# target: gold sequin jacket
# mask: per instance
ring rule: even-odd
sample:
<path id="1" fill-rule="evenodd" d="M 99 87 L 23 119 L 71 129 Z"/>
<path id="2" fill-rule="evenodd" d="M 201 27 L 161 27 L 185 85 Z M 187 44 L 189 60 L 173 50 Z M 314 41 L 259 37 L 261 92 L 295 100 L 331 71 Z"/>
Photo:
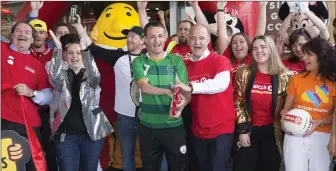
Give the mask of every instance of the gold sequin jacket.
<path id="1" fill-rule="evenodd" d="M 236 112 L 236 135 L 250 133 L 252 125 L 251 118 L 251 112 L 252 108 L 251 103 L 251 92 L 256 75 L 257 69 L 253 65 L 249 65 L 240 68 L 237 72 L 235 77 L 234 88 L 234 93 Z M 274 131 L 276 140 L 276 144 L 282 157 L 283 134 L 281 127 L 281 119 L 280 112 L 282 109 L 285 101 L 286 91 L 289 79 L 294 74 L 290 71 L 281 73 L 280 75 L 272 75 L 272 114 L 274 122 Z M 237 140 L 236 147 L 241 148 Z"/>

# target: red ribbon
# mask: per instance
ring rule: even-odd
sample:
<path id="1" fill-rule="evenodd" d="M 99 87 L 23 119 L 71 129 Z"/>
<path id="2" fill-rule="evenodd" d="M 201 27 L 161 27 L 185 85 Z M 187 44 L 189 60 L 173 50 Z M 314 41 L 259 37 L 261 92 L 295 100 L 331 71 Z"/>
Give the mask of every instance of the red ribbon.
<path id="1" fill-rule="evenodd" d="M 28 137 L 29 144 L 31 151 L 33 160 L 37 171 L 47 171 L 47 166 L 43 151 L 40 143 L 37 137 L 30 121 L 29 122 L 29 118 L 27 110 L 24 96 L 20 96 L 22 105 L 22 112 L 24 117 L 25 123 L 26 128 Z M 2 87 L 1 90 L 4 91 L 8 90 L 13 89 L 14 86 L 7 84 L 2 84 L 1 87 Z"/>
<path id="2" fill-rule="evenodd" d="M 174 94 L 173 100 L 172 113 L 175 117 L 176 114 L 176 110 L 177 104 L 178 104 L 180 99 L 179 100 L 180 87 L 176 87 L 174 91 L 175 91 Z"/>

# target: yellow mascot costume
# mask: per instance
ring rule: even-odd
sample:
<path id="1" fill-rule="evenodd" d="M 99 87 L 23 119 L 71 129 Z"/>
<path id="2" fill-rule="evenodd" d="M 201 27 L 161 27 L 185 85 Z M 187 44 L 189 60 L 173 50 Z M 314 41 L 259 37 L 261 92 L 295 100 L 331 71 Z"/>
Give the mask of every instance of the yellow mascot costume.
<path id="1" fill-rule="evenodd" d="M 90 34 L 91 39 L 93 40 L 95 44 L 103 48 L 108 49 L 121 49 L 125 51 L 127 50 L 126 43 L 126 36 L 122 34 L 122 29 L 129 29 L 133 26 L 140 26 L 139 16 L 137 12 L 131 5 L 124 3 L 113 3 L 104 8 L 100 14 L 99 12 L 99 17 L 94 27 Z M 101 160 L 100 160 L 102 168 L 105 169 L 109 167 L 120 169 L 122 169 L 122 161 L 120 145 L 117 134 L 117 115 L 114 109 L 115 87 L 114 72 L 113 67 L 102 61 L 98 59 L 96 61 L 99 70 L 101 74 L 101 93 L 100 106 L 103 110 L 112 124 L 114 129 L 115 129 L 114 133 L 105 139 L 105 144 L 101 156 Z M 139 141 L 137 138 L 136 151 L 135 156 L 136 168 L 141 168 L 142 164 L 140 156 Z"/>

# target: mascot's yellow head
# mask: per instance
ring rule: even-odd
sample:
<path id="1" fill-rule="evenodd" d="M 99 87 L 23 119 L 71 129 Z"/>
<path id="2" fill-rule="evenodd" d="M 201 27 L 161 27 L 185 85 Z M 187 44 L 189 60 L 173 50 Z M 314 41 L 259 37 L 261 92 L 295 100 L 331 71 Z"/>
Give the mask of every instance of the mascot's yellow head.
<path id="1" fill-rule="evenodd" d="M 133 26 L 140 26 L 139 16 L 137 12 L 131 5 L 123 3 L 115 3 L 106 7 L 101 14 L 96 23 L 90 35 L 93 40 L 96 44 L 100 44 L 116 48 L 121 48 L 126 46 L 126 36 L 122 34 L 122 29 L 129 29 Z"/>

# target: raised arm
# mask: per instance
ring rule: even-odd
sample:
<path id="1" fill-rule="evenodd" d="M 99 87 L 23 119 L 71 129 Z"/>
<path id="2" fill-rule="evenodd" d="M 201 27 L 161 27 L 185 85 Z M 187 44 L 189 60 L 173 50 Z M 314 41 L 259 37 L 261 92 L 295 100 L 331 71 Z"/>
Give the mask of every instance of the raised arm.
<path id="1" fill-rule="evenodd" d="M 51 60 L 52 61 L 47 62 L 45 66 L 49 77 L 49 81 L 54 88 L 59 91 L 61 90 L 63 85 L 63 81 L 65 78 L 64 74 L 62 73 L 62 69 L 66 68 L 67 65 L 64 62 L 62 58 L 62 45 L 60 41 L 61 40 L 58 40 L 52 30 L 49 30 L 49 32 L 55 44 L 56 48 L 54 49 L 53 56 Z"/>
<path id="2" fill-rule="evenodd" d="M 81 44 L 90 50 L 90 51 L 94 58 L 98 58 L 103 61 L 107 63 L 111 66 L 114 67 L 115 64 L 118 59 L 125 54 L 125 52 L 113 49 L 106 49 L 99 46 L 93 43 L 91 39 L 87 34 L 85 30 L 85 34 L 84 32 L 84 28 L 81 23 L 81 19 L 79 15 L 76 14 L 77 18 L 77 23 L 72 24 L 72 25 L 76 30 L 81 40 Z"/>
<path id="3" fill-rule="evenodd" d="M 148 17 L 147 14 L 146 9 L 148 2 L 149 1 L 138 1 L 137 4 L 139 17 L 140 19 L 140 24 L 143 29 L 147 23 L 149 23 Z"/>
<path id="4" fill-rule="evenodd" d="M 86 70 L 84 77 L 91 87 L 94 88 L 98 87 L 100 82 L 100 74 L 97 67 L 92 55 L 91 54 L 89 50 L 88 51 L 86 43 L 86 38 L 90 36 L 87 35 L 86 28 L 85 26 L 84 29 L 83 28 L 82 33 L 79 34 L 81 38 L 80 37 L 80 42 L 81 50 L 85 51 L 82 53 L 83 64 Z"/>
<path id="5" fill-rule="evenodd" d="M 43 1 L 35 1 L 30 2 L 31 4 L 31 11 L 28 16 L 27 18 L 27 22 L 29 22 L 33 20 L 38 18 L 39 11 L 42 7 L 43 5 Z"/>
<path id="6" fill-rule="evenodd" d="M 305 11 L 305 14 L 312 22 L 320 32 L 320 38 L 327 40 L 329 40 L 330 36 L 327 28 L 324 22 L 319 18 L 311 11 L 307 11 L 306 13 Z"/>
<path id="7" fill-rule="evenodd" d="M 198 24 L 202 24 L 207 26 L 209 24 L 207 20 L 200 7 L 199 6 L 197 1 L 188 1 L 188 2 L 193 9 L 194 12 L 196 17 L 196 21 Z"/>
<path id="8" fill-rule="evenodd" d="M 288 40 L 289 36 L 287 32 L 287 31 L 291 24 L 291 21 L 293 17 L 296 14 L 292 12 L 289 13 L 289 14 L 282 23 L 280 27 L 278 32 L 280 36 L 284 39 L 284 43 L 287 44 L 288 44 Z"/>
<path id="9" fill-rule="evenodd" d="M 259 14 L 257 27 L 255 36 L 262 35 L 264 35 L 266 30 L 266 22 L 267 18 L 266 13 L 266 7 L 268 2 L 266 1 L 259 1 Z"/>
<path id="10" fill-rule="evenodd" d="M 222 1 L 218 1 L 220 2 L 217 2 L 217 20 L 218 32 L 217 39 L 218 37 L 218 42 L 219 54 L 223 54 L 225 50 L 229 45 L 230 39 L 227 33 L 227 27 L 225 17 L 224 9 L 226 5 L 227 2 Z"/>
<path id="11" fill-rule="evenodd" d="M 166 38 L 167 38 L 169 34 L 168 33 L 166 26 L 165 19 L 165 15 L 163 11 L 161 9 L 158 13 L 160 20 L 160 21 L 164 26 L 166 34 Z"/>

